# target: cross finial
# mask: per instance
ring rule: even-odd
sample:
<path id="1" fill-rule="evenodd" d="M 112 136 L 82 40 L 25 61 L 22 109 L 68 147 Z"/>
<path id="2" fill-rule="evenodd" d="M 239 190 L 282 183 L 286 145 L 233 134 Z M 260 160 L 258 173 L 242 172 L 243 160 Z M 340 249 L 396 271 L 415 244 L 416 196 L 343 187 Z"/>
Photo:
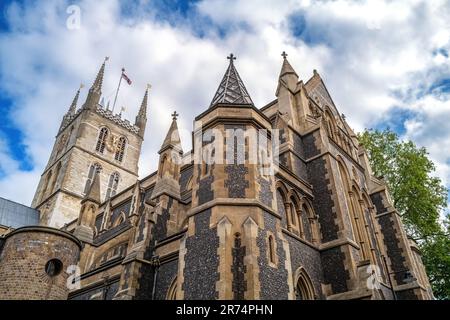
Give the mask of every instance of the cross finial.
<path id="1" fill-rule="evenodd" d="M 285 60 L 288 55 L 284 50 L 281 55 Z"/>
<path id="2" fill-rule="evenodd" d="M 104 62 L 108 61 L 109 60 L 109 56 L 106 56 L 104 60 Z"/>
<path id="3" fill-rule="evenodd" d="M 234 53 L 230 53 L 229 57 L 228 55 L 227 58 L 228 59 L 230 60 L 230 63 L 233 63 L 233 60 L 236 60 L 236 57 L 232 54 Z"/>
<path id="4" fill-rule="evenodd" d="M 175 110 L 174 113 L 171 115 L 173 120 L 177 120 L 177 118 L 179 115 Z"/>

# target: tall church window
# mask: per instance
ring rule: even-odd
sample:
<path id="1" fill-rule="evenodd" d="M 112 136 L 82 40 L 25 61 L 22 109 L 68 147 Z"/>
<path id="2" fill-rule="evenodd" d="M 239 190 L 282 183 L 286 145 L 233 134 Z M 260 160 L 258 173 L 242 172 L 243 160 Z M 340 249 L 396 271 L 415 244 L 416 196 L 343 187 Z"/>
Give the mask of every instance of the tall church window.
<path id="1" fill-rule="evenodd" d="M 276 263 L 275 252 L 275 248 L 274 237 L 271 235 L 269 235 L 268 240 L 269 261 L 274 264 Z"/>
<path id="2" fill-rule="evenodd" d="M 45 197 L 48 191 L 49 186 L 52 176 L 52 170 L 50 170 L 47 174 L 46 178 L 45 183 L 42 189 L 42 195 L 41 200 Z"/>
<path id="3" fill-rule="evenodd" d="M 312 242 L 313 238 L 312 225 L 313 221 L 312 220 L 312 215 L 308 207 L 304 204 L 302 206 L 302 211 L 301 215 L 303 224 L 303 228 L 304 238 L 308 241 Z"/>
<path id="4" fill-rule="evenodd" d="M 341 161 L 338 161 L 339 174 L 340 174 L 345 193 L 345 200 L 348 210 L 349 215 L 351 222 L 351 226 L 353 235 L 356 242 L 360 245 L 362 254 L 362 260 L 366 260 L 367 256 L 366 244 L 364 240 L 364 235 L 360 227 L 360 224 L 358 208 L 358 203 L 357 199 L 358 195 L 356 190 L 351 190 L 349 175 L 344 165 Z"/>
<path id="5" fill-rule="evenodd" d="M 333 139 L 335 139 L 335 135 L 336 129 L 333 116 L 329 110 L 328 109 L 325 113 L 325 117 L 326 121 L 327 129 L 329 136 Z"/>
<path id="6" fill-rule="evenodd" d="M 61 162 L 58 162 L 55 172 L 54 176 L 53 177 L 50 189 L 50 193 L 53 192 L 54 189 L 60 172 L 61 166 Z"/>
<path id="7" fill-rule="evenodd" d="M 103 153 L 105 148 L 109 132 L 107 128 L 103 127 L 100 131 L 96 147 L 96 151 L 98 151 L 101 153 Z"/>
<path id="8" fill-rule="evenodd" d="M 69 144 L 72 136 L 72 134 L 74 130 L 74 126 L 72 125 L 69 132 L 66 143 L 65 147 L 66 149 Z"/>
<path id="9" fill-rule="evenodd" d="M 283 188 L 277 187 L 276 195 L 277 199 L 277 208 L 278 212 L 282 217 L 283 220 L 285 220 L 286 226 L 289 231 L 292 231 L 292 224 L 290 210 L 290 204 L 287 200 L 286 195 L 285 197 L 286 192 L 285 188 Z"/>
<path id="10" fill-rule="evenodd" d="M 119 138 L 119 141 L 116 149 L 115 156 L 115 160 L 120 161 L 120 163 L 123 159 L 125 149 L 126 145 L 126 138 L 122 136 L 122 137 Z"/>
<path id="11" fill-rule="evenodd" d="M 57 146 L 56 152 L 56 156 L 58 156 L 64 149 L 66 145 L 68 138 L 69 137 L 65 134 L 63 134 L 59 140 Z"/>
<path id="12" fill-rule="evenodd" d="M 115 195 L 116 193 L 120 177 L 118 172 L 113 172 L 115 173 L 112 173 L 109 179 L 107 191 L 106 196 L 106 200 Z"/>
<path id="13" fill-rule="evenodd" d="M 102 169 L 101 165 L 97 163 L 95 163 L 90 167 L 87 180 L 85 186 L 84 192 L 85 194 L 88 192 L 94 177 L 95 172 L 96 173 L 100 173 Z"/>

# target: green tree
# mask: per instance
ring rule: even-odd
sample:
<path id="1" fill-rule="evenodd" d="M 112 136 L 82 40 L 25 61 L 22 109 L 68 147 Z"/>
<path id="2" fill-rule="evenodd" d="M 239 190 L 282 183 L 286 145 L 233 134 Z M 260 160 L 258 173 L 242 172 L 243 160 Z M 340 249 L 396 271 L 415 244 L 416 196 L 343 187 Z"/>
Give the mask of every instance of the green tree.
<path id="1" fill-rule="evenodd" d="M 441 299 L 450 299 L 450 240 L 448 223 L 441 223 L 440 218 L 441 213 L 445 212 L 447 204 L 447 190 L 442 184 L 441 180 L 435 176 L 435 166 L 428 156 L 426 149 L 417 147 L 413 142 L 400 140 L 398 135 L 389 129 L 383 131 L 375 130 L 366 130 L 357 137 L 368 153 L 369 159 L 374 175 L 378 177 L 383 177 L 387 184 L 395 206 L 401 216 L 408 235 L 416 241 L 421 249 L 423 259 L 435 296 Z"/>

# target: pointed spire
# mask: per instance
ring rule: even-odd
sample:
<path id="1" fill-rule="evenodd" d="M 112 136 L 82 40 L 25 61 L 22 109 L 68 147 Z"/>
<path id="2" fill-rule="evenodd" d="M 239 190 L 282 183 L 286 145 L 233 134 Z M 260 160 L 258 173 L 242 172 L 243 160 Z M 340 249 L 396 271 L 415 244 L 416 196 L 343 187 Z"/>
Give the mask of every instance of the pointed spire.
<path id="1" fill-rule="evenodd" d="M 102 65 L 92 86 L 89 91 L 93 91 L 97 93 L 101 94 L 102 85 L 103 83 L 104 73 L 106 61 L 110 60 L 109 59 L 109 57 L 105 57 L 104 61 Z"/>
<path id="2" fill-rule="evenodd" d="M 80 84 L 80 86 L 76 93 L 76 94 L 71 104 L 67 113 L 67 115 L 74 115 L 76 111 L 77 105 L 77 103 L 79 98 L 80 90 L 85 86 L 82 84 Z"/>
<path id="3" fill-rule="evenodd" d="M 280 55 L 283 57 L 283 61 L 279 77 L 278 84 L 276 91 L 276 95 L 278 98 L 280 91 L 280 89 L 284 87 L 286 88 L 293 93 L 296 91 L 299 78 L 297 74 L 287 59 L 287 54 L 283 51 L 284 52 Z"/>
<path id="4" fill-rule="evenodd" d="M 166 149 L 170 147 L 177 149 L 181 152 L 182 152 L 181 145 L 181 141 L 177 124 L 177 118 L 179 114 L 175 111 L 172 115 L 173 120 L 170 127 L 168 132 L 159 152 L 160 153 Z"/>
<path id="5" fill-rule="evenodd" d="M 234 65 L 234 61 L 236 58 L 232 53 L 226 58 L 230 60 L 228 68 L 218 88 L 210 105 L 210 107 L 220 103 L 223 104 L 249 104 L 254 105 Z"/>
<path id="6" fill-rule="evenodd" d="M 108 61 L 110 57 L 105 57 L 105 59 L 99 71 L 93 84 L 89 90 L 85 105 L 85 108 L 89 109 L 94 110 L 96 109 L 101 97 L 104 74 L 106 61 Z"/>
<path id="7" fill-rule="evenodd" d="M 139 134 L 143 139 L 147 120 L 146 112 L 147 114 L 148 97 L 149 89 L 150 91 L 152 85 L 148 84 L 141 104 L 138 114 L 135 119 L 135 125 L 139 127 Z"/>
<path id="8" fill-rule="evenodd" d="M 89 200 L 97 203 L 100 204 L 101 202 L 100 197 L 101 199 L 100 184 L 100 176 L 98 172 L 96 172 L 94 176 L 93 182 L 91 183 L 90 187 L 83 200 L 83 202 Z"/>
<path id="9" fill-rule="evenodd" d="M 139 111 L 138 116 L 144 118 L 146 118 L 147 106 L 148 102 L 148 93 L 151 88 L 151 86 L 152 85 L 148 84 L 142 101 Z"/>
<path id="10" fill-rule="evenodd" d="M 281 70 L 280 75 L 279 77 L 281 78 L 285 75 L 290 74 L 294 74 L 297 78 L 298 76 L 297 74 L 287 59 L 288 54 L 283 51 L 284 52 L 280 55 L 283 57 L 283 62 Z"/>

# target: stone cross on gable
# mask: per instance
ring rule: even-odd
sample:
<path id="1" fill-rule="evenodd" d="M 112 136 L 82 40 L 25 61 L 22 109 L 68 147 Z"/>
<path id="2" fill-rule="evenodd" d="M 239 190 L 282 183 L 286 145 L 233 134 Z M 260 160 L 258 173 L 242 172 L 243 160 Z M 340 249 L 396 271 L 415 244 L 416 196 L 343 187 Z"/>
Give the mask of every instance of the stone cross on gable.
<path id="1" fill-rule="evenodd" d="M 177 120 L 177 118 L 179 115 L 175 110 L 174 113 L 170 116 L 172 116 L 173 120 Z"/>
<path id="2" fill-rule="evenodd" d="M 281 55 L 285 60 L 288 55 L 284 50 Z"/>
<path id="3" fill-rule="evenodd" d="M 228 59 L 230 60 L 230 63 L 233 63 L 233 60 L 236 60 L 236 57 L 232 54 L 234 53 L 230 53 L 229 57 L 228 55 L 227 58 Z"/>

